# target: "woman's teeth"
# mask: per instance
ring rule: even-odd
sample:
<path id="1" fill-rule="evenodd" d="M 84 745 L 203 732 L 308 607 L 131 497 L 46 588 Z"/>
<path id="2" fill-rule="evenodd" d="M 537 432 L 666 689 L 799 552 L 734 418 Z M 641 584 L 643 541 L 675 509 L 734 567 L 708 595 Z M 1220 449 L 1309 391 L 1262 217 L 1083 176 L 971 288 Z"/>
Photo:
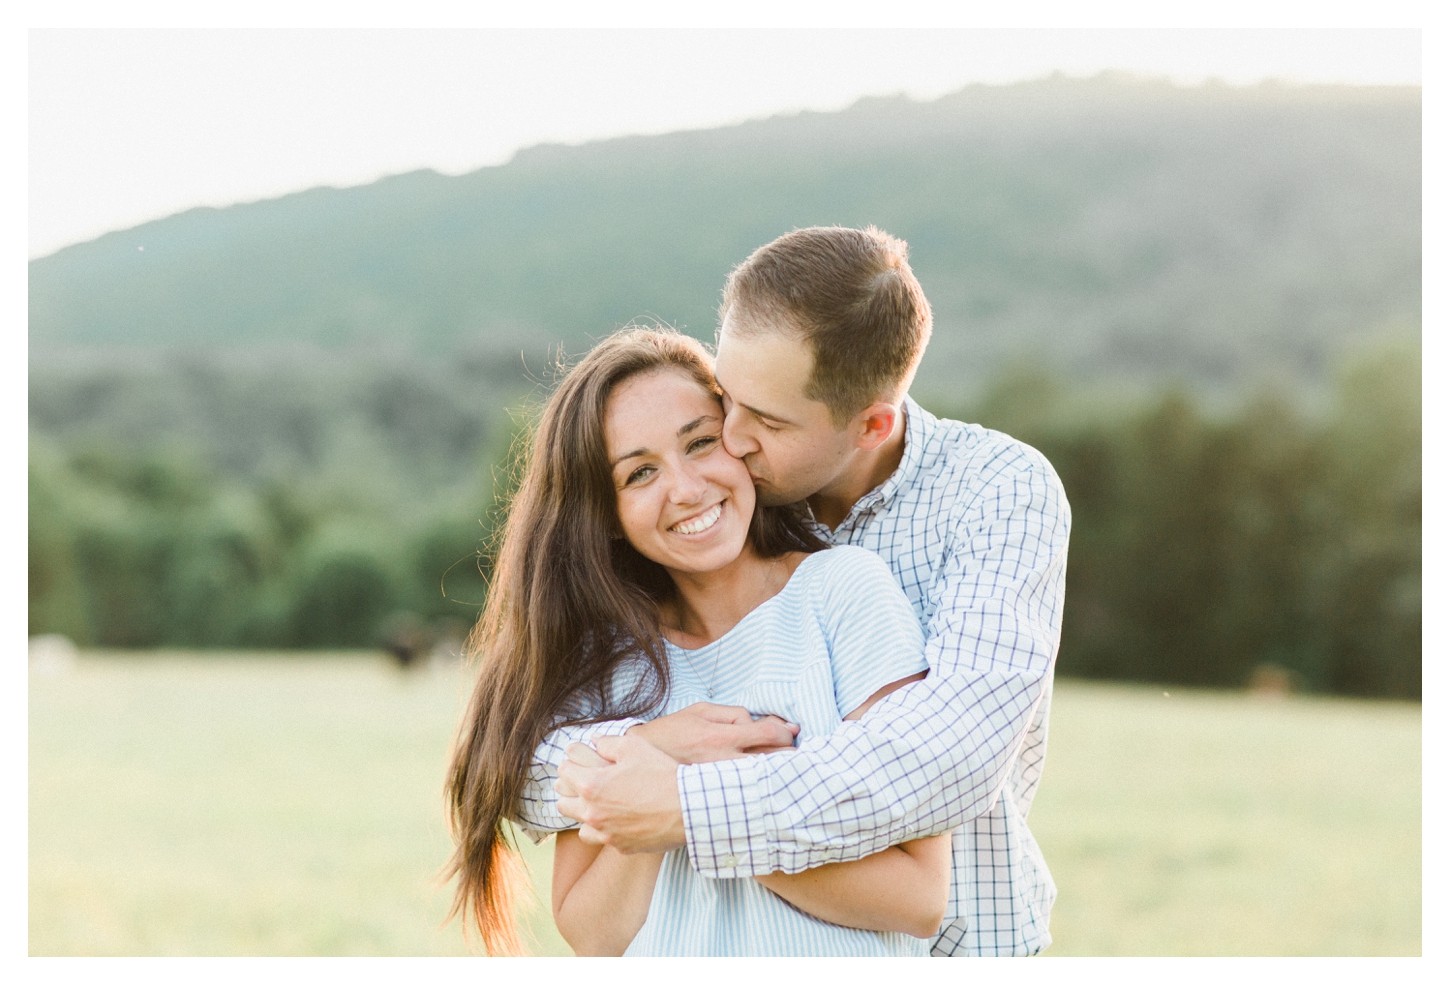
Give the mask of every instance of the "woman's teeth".
<path id="1" fill-rule="evenodd" d="M 710 528 L 718 521 L 722 512 L 722 506 L 719 503 L 706 512 L 690 520 L 674 525 L 670 530 L 683 534 L 695 534 Z"/>

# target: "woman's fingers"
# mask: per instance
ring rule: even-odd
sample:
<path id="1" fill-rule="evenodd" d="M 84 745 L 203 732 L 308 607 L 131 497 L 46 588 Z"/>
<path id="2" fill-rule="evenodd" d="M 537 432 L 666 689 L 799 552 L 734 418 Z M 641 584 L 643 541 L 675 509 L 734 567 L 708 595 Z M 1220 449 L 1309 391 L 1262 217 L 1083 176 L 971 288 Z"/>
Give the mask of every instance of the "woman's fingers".
<path id="1" fill-rule="evenodd" d="M 785 728 L 793 738 L 799 733 L 800 729 L 799 725 L 788 721 L 778 716 L 772 715 L 767 715 L 759 719 L 760 722 L 768 722 L 777 723 Z"/>
<path id="2" fill-rule="evenodd" d="M 775 715 L 765 715 L 758 719 L 754 717 L 748 709 L 742 706 L 728 706 L 699 702 L 676 714 L 682 717 L 690 716 L 705 722 L 745 726 L 758 725 L 763 722 L 779 723 L 789 730 L 791 737 L 799 732 L 799 727 Z"/>
<path id="3" fill-rule="evenodd" d="M 752 720 L 750 712 L 742 706 L 728 706 L 704 702 L 698 702 L 675 714 L 684 717 L 692 717 L 704 722 L 723 724 L 735 724 L 746 723 Z"/>
<path id="4" fill-rule="evenodd" d="M 644 740 L 680 763 L 701 763 L 733 758 L 791 746 L 800 728 L 775 715 L 768 715 L 756 720 L 745 707 L 717 705 L 701 702 L 674 713 L 631 727 L 627 735 Z M 597 750 L 589 750 L 587 755 L 611 757 L 611 737 L 599 737 Z M 579 759 L 570 758 L 584 766 L 594 763 L 581 752 Z"/>
<path id="5" fill-rule="evenodd" d="M 741 746 L 743 752 L 752 753 L 772 749 L 791 747 L 800 728 L 776 716 L 767 716 L 739 726 L 742 736 Z"/>
<path id="6" fill-rule="evenodd" d="M 758 738 L 750 744 L 751 749 L 760 749 L 760 747 L 780 747 L 793 746 L 800 729 L 799 725 L 793 725 L 785 720 L 772 716 L 750 723 Z"/>

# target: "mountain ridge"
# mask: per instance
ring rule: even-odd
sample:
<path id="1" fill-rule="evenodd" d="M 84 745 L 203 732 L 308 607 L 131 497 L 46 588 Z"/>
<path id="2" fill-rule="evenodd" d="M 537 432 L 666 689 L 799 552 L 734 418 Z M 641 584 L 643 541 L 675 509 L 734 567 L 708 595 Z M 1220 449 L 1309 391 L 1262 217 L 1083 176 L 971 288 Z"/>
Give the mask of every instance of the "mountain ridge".
<path id="1" fill-rule="evenodd" d="M 1048 79 L 1006 86 L 972 86 L 932 101 L 868 96 L 837 112 L 803 111 L 714 128 L 520 149 L 508 162 L 453 176 L 422 168 L 348 188 L 321 186 L 258 202 L 196 208 L 68 247 L 30 262 L 32 351 L 40 360 L 67 347 L 246 349 L 297 341 L 342 348 L 390 341 L 439 357 L 465 348 L 509 358 L 558 346 L 575 351 L 619 325 L 650 315 L 709 339 L 723 276 L 754 248 L 797 225 L 873 223 L 907 240 L 938 325 L 919 382 L 941 393 L 969 386 L 1012 361 L 1038 361 L 1103 380 L 1188 379 L 1206 387 L 1241 388 L 1263 371 L 1316 381 L 1339 348 L 1389 327 L 1418 330 L 1420 275 L 1420 93 L 1416 87 L 1293 86 L 1185 87 L 1134 78 Z"/>

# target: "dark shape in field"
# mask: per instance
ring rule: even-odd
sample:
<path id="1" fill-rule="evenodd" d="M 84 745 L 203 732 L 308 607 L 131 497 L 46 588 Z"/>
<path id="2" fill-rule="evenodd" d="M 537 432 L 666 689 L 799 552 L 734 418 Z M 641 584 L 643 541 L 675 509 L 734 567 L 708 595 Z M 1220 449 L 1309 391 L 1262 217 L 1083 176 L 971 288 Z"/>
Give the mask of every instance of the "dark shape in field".
<path id="1" fill-rule="evenodd" d="M 462 647 L 469 625 L 461 620 L 444 617 L 428 622 L 412 612 L 397 612 L 383 622 L 381 646 L 403 670 L 429 663 L 444 664 L 461 659 Z"/>

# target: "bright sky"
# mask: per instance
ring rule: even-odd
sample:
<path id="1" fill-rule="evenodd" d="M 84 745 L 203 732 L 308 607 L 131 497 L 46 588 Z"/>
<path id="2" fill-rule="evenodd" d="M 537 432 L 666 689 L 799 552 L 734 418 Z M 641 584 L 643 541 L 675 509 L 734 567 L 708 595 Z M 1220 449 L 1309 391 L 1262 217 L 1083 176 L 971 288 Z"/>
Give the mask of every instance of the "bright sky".
<path id="1" fill-rule="evenodd" d="M 42 30 L 29 33 L 29 256 L 189 208 L 267 198 L 321 184 L 349 186 L 425 166 L 452 174 L 506 161 L 518 148 L 544 141 L 576 142 L 612 136 L 714 126 L 784 112 L 841 109 L 862 96 L 903 92 L 926 100 L 975 82 L 1004 83 L 1060 72 L 1085 77 L 1108 68 L 1169 77 L 1187 85 L 1212 77 L 1243 84 L 1271 77 L 1293 82 L 1421 84 L 1421 38 L 1419 30 L 950 30 L 564 30 L 554 31 Z"/>

